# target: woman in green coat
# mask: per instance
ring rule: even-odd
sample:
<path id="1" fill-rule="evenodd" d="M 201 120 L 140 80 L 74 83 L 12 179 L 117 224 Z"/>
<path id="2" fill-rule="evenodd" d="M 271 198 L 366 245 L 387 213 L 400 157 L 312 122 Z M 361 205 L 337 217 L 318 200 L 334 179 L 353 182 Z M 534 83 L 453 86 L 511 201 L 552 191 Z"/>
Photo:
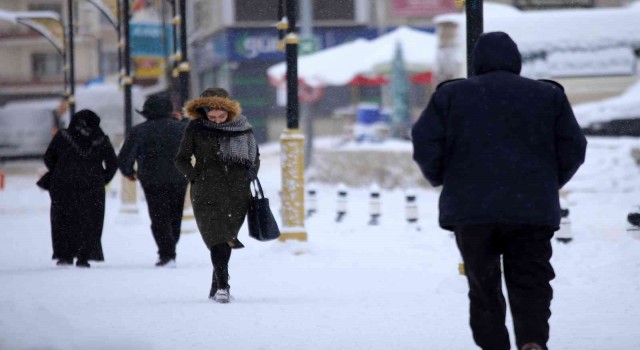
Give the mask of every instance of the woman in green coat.
<path id="1" fill-rule="evenodd" d="M 214 270 L 209 298 L 218 302 L 225 303 L 229 301 L 228 266 L 232 248 L 243 248 L 242 244 L 236 239 L 247 213 L 251 194 L 250 189 L 251 173 L 256 174 L 259 167 L 259 156 L 257 146 L 251 126 L 241 112 L 240 103 L 229 98 L 224 89 L 207 89 L 200 97 L 186 102 L 185 113 L 192 119 L 188 124 L 175 161 L 176 166 L 191 183 L 191 198 L 196 222 L 203 239 L 211 253 L 211 258 Z M 195 167 L 190 161 L 195 156 Z"/>

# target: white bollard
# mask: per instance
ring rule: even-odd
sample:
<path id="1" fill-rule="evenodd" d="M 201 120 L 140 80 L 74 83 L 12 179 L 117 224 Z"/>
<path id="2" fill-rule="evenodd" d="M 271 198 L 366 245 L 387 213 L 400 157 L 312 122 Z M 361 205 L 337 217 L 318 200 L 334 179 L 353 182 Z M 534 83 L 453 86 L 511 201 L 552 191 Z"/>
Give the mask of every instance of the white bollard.
<path id="1" fill-rule="evenodd" d="M 378 218 L 380 217 L 381 213 L 380 190 L 377 185 L 373 184 L 370 189 L 370 206 L 369 204 L 370 218 L 369 225 L 378 225 Z"/>
<path id="2" fill-rule="evenodd" d="M 347 211 L 347 194 L 348 196 L 347 190 L 345 185 L 341 183 L 338 186 L 337 209 L 337 213 L 336 222 L 341 222 L 344 216 L 346 215 Z"/>
<path id="3" fill-rule="evenodd" d="M 571 221 L 569 217 L 570 213 L 567 203 L 562 199 L 560 199 L 561 215 L 560 229 L 555 233 L 556 240 L 562 243 L 570 243 L 573 239 L 573 235 L 571 227 Z"/>
<path id="4" fill-rule="evenodd" d="M 415 193 L 408 191 L 405 195 L 405 216 L 407 221 L 410 226 L 415 226 L 416 231 L 420 231 L 420 227 L 418 225 L 418 215 L 417 198 Z"/>
<path id="5" fill-rule="evenodd" d="M 317 191 L 315 187 L 316 186 L 310 185 L 308 186 L 307 197 L 307 217 L 311 217 L 312 215 L 316 213 L 317 209 L 317 197 L 316 199 Z"/>
<path id="6" fill-rule="evenodd" d="M 627 217 L 628 226 L 627 227 L 627 231 L 630 232 L 631 236 L 636 239 L 640 240 L 640 206 L 637 206 L 632 209 L 629 213 Z"/>

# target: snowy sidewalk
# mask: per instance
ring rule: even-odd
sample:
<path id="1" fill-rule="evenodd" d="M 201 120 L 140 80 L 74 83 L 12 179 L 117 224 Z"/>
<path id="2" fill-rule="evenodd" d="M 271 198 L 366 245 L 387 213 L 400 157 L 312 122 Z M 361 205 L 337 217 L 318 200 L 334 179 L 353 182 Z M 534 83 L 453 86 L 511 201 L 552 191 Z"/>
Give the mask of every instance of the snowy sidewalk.
<path id="1" fill-rule="evenodd" d="M 383 191 L 381 226 L 367 226 L 368 191 L 351 190 L 348 216 L 342 224 L 334 223 L 336 186 L 319 186 L 318 213 L 307 221 L 310 242 L 263 243 L 252 240 L 243 228 L 240 238 L 247 248 L 233 252 L 230 268 L 233 302 L 224 306 L 207 300 L 211 271 L 208 253 L 198 234 L 184 234 L 178 246 L 178 269 L 154 269 L 156 254 L 145 205 L 141 202 L 139 215 L 130 218 L 118 212 L 119 199 L 108 197 L 103 240 L 106 262 L 92 264 L 91 269 L 57 268 L 52 260 L 48 216 L 49 196 L 34 185 L 38 174 L 8 174 L 6 189 L 0 195 L 0 350 L 9 349 L 105 349 L 272 349 L 283 350 L 316 349 L 475 349 L 468 325 L 467 281 L 457 274 L 458 253 L 451 235 L 437 227 L 437 191 L 418 190 L 421 232 L 406 228 L 402 191 Z M 574 189 L 568 197 L 576 240 L 568 245 L 554 243 L 553 263 L 558 277 L 553 282 L 555 293 L 552 309 L 550 349 L 640 349 L 636 322 L 640 311 L 640 243 L 625 231 L 625 217 L 631 205 L 640 204 L 640 175 L 627 153 L 634 141 L 624 140 L 590 140 L 587 163 L 567 189 Z M 260 175 L 275 212 L 278 208 L 277 188 L 279 181 L 278 158 L 265 161 Z"/>

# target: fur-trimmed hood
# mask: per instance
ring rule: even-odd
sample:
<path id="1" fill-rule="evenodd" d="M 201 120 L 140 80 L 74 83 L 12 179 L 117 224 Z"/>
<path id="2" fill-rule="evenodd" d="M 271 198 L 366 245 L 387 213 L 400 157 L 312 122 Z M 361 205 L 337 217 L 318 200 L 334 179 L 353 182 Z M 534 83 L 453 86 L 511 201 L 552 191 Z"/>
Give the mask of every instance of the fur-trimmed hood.
<path id="1" fill-rule="evenodd" d="M 239 102 L 236 101 L 229 98 L 217 97 L 200 97 L 191 100 L 186 103 L 184 110 L 185 115 L 192 119 L 206 118 L 206 116 L 202 109 L 204 107 L 223 110 L 227 111 L 229 115 L 228 121 L 236 119 L 242 112 Z"/>

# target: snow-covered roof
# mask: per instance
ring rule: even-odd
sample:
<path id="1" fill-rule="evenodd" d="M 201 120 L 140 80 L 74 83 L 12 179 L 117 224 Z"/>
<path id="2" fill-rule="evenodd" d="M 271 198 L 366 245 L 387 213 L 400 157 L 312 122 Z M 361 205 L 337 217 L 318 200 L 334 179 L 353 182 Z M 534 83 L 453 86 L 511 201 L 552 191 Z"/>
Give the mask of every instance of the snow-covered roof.
<path id="1" fill-rule="evenodd" d="M 590 49 L 626 45 L 640 48 L 640 5 L 616 8 L 570 9 L 530 11 L 519 11 L 506 5 L 484 3 L 484 32 L 505 31 L 514 39 L 522 53 L 544 51 L 568 50 L 573 49 Z M 460 43 L 464 44 L 463 35 L 466 31 L 466 25 L 465 14 L 447 14 L 438 16 L 434 19 L 436 23 L 453 22 L 460 26 L 459 37 Z"/>
<path id="2" fill-rule="evenodd" d="M 377 70 L 385 70 L 384 66 L 390 64 L 393 59 L 397 42 L 402 46 L 404 59 L 407 69 L 411 71 L 426 71 L 431 70 L 434 63 L 437 40 L 434 34 L 402 26 L 373 40 L 360 39 L 325 49 L 313 54 L 300 57 L 298 61 L 298 77 L 310 86 L 337 85 L 344 85 L 350 82 L 355 76 L 370 74 Z M 284 81 L 286 73 L 286 64 L 284 62 L 271 66 L 268 70 L 268 74 L 271 80 L 277 82 Z"/>

